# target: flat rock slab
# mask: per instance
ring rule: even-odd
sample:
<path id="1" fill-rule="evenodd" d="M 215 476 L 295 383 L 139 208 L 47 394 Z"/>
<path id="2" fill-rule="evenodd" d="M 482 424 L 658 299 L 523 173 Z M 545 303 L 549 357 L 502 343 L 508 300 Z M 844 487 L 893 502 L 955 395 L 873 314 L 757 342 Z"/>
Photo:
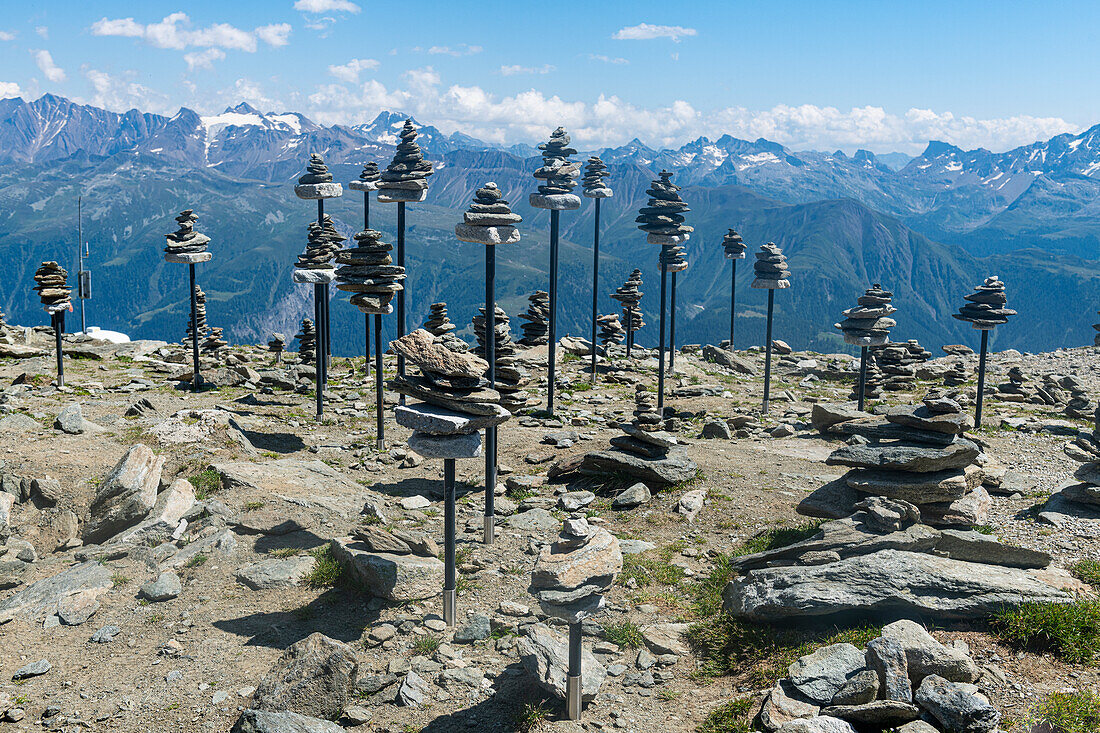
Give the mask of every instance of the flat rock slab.
<path id="1" fill-rule="evenodd" d="M 444 580 L 444 563 L 437 558 L 369 552 L 365 544 L 349 538 L 335 538 L 330 542 L 335 558 L 342 563 L 355 580 L 364 584 L 373 595 L 399 602 L 432 598 L 441 592 Z"/>
<path id="2" fill-rule="evenodd" d="M 974 462 L 980 452 L 977 445 L 967 439 L 960 439 L 948 446 L 940 447 L 905 445 L 870 445 L 844 446 L 833 452 L 825 462 L 829 465 L 841 465 L 850 467 L 912 472 L 934 472 L 953 469 L 960 469 Z"/>
<path id="3" fill-rule="evenodd" d="M 708 361 L 730 369 L 738 373 L 753 376 L 756 374 L 756 370 L 750 363 L 728 350 L 719 348 L 711 344 L 703 345 L 702 352 L 703 358 Z"/>
<path id="4" fill-rule="evenodd" d="M 531 193 L 529 196 L 529 204 L 534 208 L 553 210 L 575 210 L 580 208 L 581 202 L 580 198 L 573 194 L 547 194 Z"/>
<path id="5" fill-rule="evenodd" d="M 421 189 L 416 190 L 408 189 L 403 189 L 383 188 L 384 184 L 380 184 L 378 191 L 377 200 L 380 203 L 413 203 L 425 201 L 427 194 L 427 189 Z"/>
<path id="6" fill-rule="evenodd" d="M 56 612 L 59 601 L 70 595 L 87 591 L 101 593 L 112 587 L 111 572 L 108 568 L 95 561 L 90 560 L 74 566 L 51 577 L 38 581 L 19 591 L 0 604 L 0 615 L 21 615 L 32 621 L 41 616 L 51 615 Z"/>
<path id="7" fill-rule="evenodd" d="M 961 469 L 922 473 L 860 469 L 849 472 L 846 477 L 846 484 L 860 492 L 904 500 L 917 505 L 938 502 L 949 502 L 961 498 L 981 485 L 983 472 L 977 465 L 971 465 Z"/>
<path id="8" fill-rule="evenodd" d="M 345 728 L 333 722 L 292 712 L 272 712 L 249 709 L 244 711 L 231 729 L 231 733 L 345 733 Z"/>
<path id="9" fill-rule="evenodd" d="M 520 242 L 520 231 L 513 226 L 476 226 L 463 223 L 458 223 L 455 228 L 455 235 L 461 241 L 487 245 L 512 244 Z"/>
<path id="10" fill-rule="evenodd" d="M 262 590 L 297 586 L 306 575 L 310 573 L 315 563 L 314 559 L 307 555 L 302 555 L 284 559 L 272 558 L 249 564 L 239 569 L 236 575 L 237 580 L 246 586 L 254 590 Z"/>
<path id="11" fill-rule="evenodd" d="M 495 415 L 473 415 L 426 403 L 415 403 L 394 408 L 397 424 L 418 432 L 439 435 L 448 435 L 458 433 L 472 433 L 485 428 L 502 424 L 510 418 L 511 414 L 499 405 Z"/>
<path id="12" fill-rule="evenodd" d="M 690 480 L 698 474 L 699 468 L 682 449 L 672 449 L 664 459 L 651 459 L 620 451 L 603 451 L 586 454 L 579 469 L 580 473 L 590 475 L 600 475 L 616 473 L 625 473 L 649 485 L 666 486 Z"/>
<path id="13" fill-rule="evenodd" d="M 362 495 L 362 487 L 319 460 L 280 459 L 259 463 L 240 461 L 213 464 L 211 468 L 221 476 L 223 488 L 227 491 L 250 490 L 268 496 L 276 494 L 295 496 L 317 495 L 322 496 L 340 493 Z"/>
<path id="14" fill-rule="evenodd" d="M 425 458 L 444 459 L 465 459 L 482 457 L 482 441 L 479 433 L 448 435 L 434 435 L 423 433 L 413 432 L 408 441 L 408 448 Z"/>
<path id="15" fill-rule="evenodd" d="M 196 264 L 206 262 L 211 260 L 213 255 L 211 252 L 196 252 L 192 253 L 165 253 L 164 258 L 166 262 L 180 264 Z"/>
<path id="16" fill-rule="evenodd" d="M 292 282 L 299 284 L 328 284 L 335 280 L 336 274 L 334 269 L 295 269 L 292 274 Z"/>
<path id="17" fill-rule="evenodd" d="M 342 184 L 335 182 L 327 182 L 316 184 L 298 184 L 294 186 L 295 193 L 298 198 L 306 200 L 311 200 L 324 199 L 338 197 L 343 195 L 343 189 Z"/>
<path id="18" fill-rule="evenodd" d="M 822 616 L 846 612 L 882 612 L 886 614 L 919 613 L 935 619 L 984 619 L 999 608 L 1030 602 L 1071 603 L 1074 596 L 1052 585 L 1053 570 L 1039 571 L 983 565 L 899 550 L 884 550 L 869 555 L 854 557 L 819 566 L 797 566 L 754 570 L 731 581 L 723 591 L 725 606 L 734 615 L 760 621 L 771 621 L 799 617 Z"/>

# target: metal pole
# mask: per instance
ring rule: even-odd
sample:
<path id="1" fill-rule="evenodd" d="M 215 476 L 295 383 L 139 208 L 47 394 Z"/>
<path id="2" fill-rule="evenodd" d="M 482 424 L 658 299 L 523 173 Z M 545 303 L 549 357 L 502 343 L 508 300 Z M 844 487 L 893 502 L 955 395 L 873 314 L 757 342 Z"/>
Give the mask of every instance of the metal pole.
<path id="1" fill-rule="evenodd" d="M 567 696 L 568 716 L 570 720 L 577 721 L 581 718 L 582 698 L 582 624 L 578 622 L 569 624 L 568 674 L 567 679 Z"/>
<path id="2" fill-rule="evenodd" d="M 445 533 L 445 576 L 443 592 L 443 612 L 444 620 L 447 626 L 454 627 L 456 620 L 456 550 L 455 463 L 455 459 L 444 459 Z"/>
<path id="3" fill-rule="evenodd" d="M 199 392 L 201 385 L 201 380 L 198 341 L 197 318 L 196 279 L 195 263 L 189 263 L 190 298 L 192 333 L 193 374 L 192 387 L 192 392 Z"/>
<path id="4" fill-rule="evenodd" d="M 375 344 L 375 380 L 376 402 L 376 446 L 379 451 L 384 450 L 385 443 L 384 438 L 384 413 L 383 390 L 383 366 L 382 335 L 381 314 L 375 314 L 375 332 L 374 336 Z"/>
<path id="5" fill-rule="evenodd" d="M 668 368 L 670 376 L 674 373 L 674 361 L 676 349 L 675 331 L 676 323 L 676 298 L 677 272 L 671 272 L 670 318 L 669 347 L 669 364 Z"/>
<path id="6" fill-rule="evenodd" d="M 767 314 L 765 375 L 763 405 L 763 413 L 767 414 L 769 407 L 770 381 L 771 366 L 772 340 L 773 305 L 774 303 L 774 290 L 769 289 Z"/>
<path id="7" fill-rule="evenodd" d="M 626 345 L 626 357 L 630 359 L 633 342 L 632 319 L 632 310 L 628 308 L 626 315 L 627 328 Z"/>
<path id="8" fill-rule="evenodd" d="M 397 265 L 404 268 L 405 264 L 405 202 L 398 202 L 397 217 Z M 400 338 L 405 334 L 406 324 L 406 298 L 406 289 L 404 286 L 397 294 L 397 329 L 396 338 Z M 405 359 L 403 355 L 397 354 L 397 372 L 400 377 L 405 377 Z M 400 405 L 405 405 L 405 395 L 400 395 L 399 400 Z"/>
<path id="9" fill-rule="evenodd" d="M 734 344 L 735 316 L 736 272 L 736 259 L 731 260 L 732 265 L 731 278 L 731 294 L 730 303 L 731 307 L 730 324 L 730 352 L 735 351 Z"/>
<path id="10" fill-rule="evenodd" d="M 53 325 L 55 333 L 57 371 L 57 377 L 58 387 L 65 387 L 62 336 L 64 329 L 64 312 L 60 311 L 52 315 Z"/>
<path id="11" fill-rule="evenodd" d="M 327 387 L 328 374 L 331 363 L 331 340 L 329 286 L 327 282 L 321 286 L 322 304 L 322 309 L 325 323 L 324 328 L 325 357 L 324 362 L 324 381 Z"/>
<path id="12" fill-rule="evenodd" d="M 370 378 L 370 358 L 371 354 L 370 347 L 370 336 L 371 332 L 370 327 L 370 314 L 364 314 L 365 320 L 365 378 Z"/>
<path id="13" fill-rule="evenodd" d="M 858 410 L 863 412 L 865 404 L 865 388 L 868 353 L 868 348 L 864 345 L 861 349 L 860 368 L 858 383 Z"/>
<path id="14" fill-rule="evenodd" d="M 560 212 L 553 208 L 550 212 L 550 260 L 549 303 L 550 314 L 549 327 L 548 362 L 548 388 L 547 411 L 552 415 L 554 411 L 555 379 L 556 373 L 556 341 L 557 285 L 558 257 L 559 222 Z M 591 347 L 595 349 L 594 342 Z"/>
<path id="15" fill-rule="evenodd" d="M 495 509 L 494 504 L 497 475 L 497 426 L 486 427 L 485 436 L 485 502 L 483 526 L 483 544 L 493 544 L 495 537 Z M 488 364 L 489 389 L 496 389 L 495 371 L 495 246 L 489 244 L 486 248 L 485 266 L 486 270 L 485 301 L 486 315 L 485 323 L 486 333 L 486 360 Z"/>
<path id="16" fill-rule="evenodd" d="M 664 356 L 666 313 L 665 309 L 666 303 L 666 285 L 667 273 L 663 264 L 661 264 L 660 307 L 658 357 L 659 362 L 658 371 L 658 411 L 663 420 L 664 396 Z"/>
<path id="17" fill-rule="evenodd" d="M 321 293 L 322 286 L 316 284 L 314 289 L 316 324 L 316 342 L 315 365 L 317 369 L 317 378 L 320 392 L 323 385 L 327 383 L 327 352 L 329 344 L 327 334 L 327 284 L 323 286 L 324 294 Z M 319 226 L 323 225 L 324 209 L 324 199 L 317 199 L 318 216 L 317 221 Z M 320 401 L 318 401 L 318 419 L 320 419 L 321 413 Z"/>
<path id="18" fill-rule="evenodd" d="M 591 321 L 591 342 L 592 346 L 591 359 L 592 383 L 596 382 L 597 366 L 596 341 L 597 335 L 598 287 L 599 255 L 600 213 L 601 199 L 595 198 L 595 218 L 594 231 L 593 264 L 592 308 Z"/>
<path id="19" fill-rule="evenodd" d="M 84 301 L 87 295 L 84 291 L 83 267 L 84 246 L 82 234 L 82 195 L 78 199 L 78 258 L 79 262 L 78 269 L 78 298 L 80 302 L 81 328 L 81 333 L 86 333 L 85 308 Z"/>
<path id="20" fill-rule="evenodd" d="M 319 328 L 315 328 L 315 391 L 316 417 L 319 422 L 323 415 L 323 393 L 324 389 L 323 372 L 323 360 L 324 342 Z M 321 306 L 320 285 L 314 285 L 314 310 L 315 322 L 319 324 L 321 320 Z"/>
<path id="21" fill-rule="evenodd" d="M 981 346 L 979 365 L 977 394 L 975 414 L 975 428 L 980 428 L 982 421 L 982 412 L 985 378 L 988 343 L 988 330 L 982 329 Z"/>

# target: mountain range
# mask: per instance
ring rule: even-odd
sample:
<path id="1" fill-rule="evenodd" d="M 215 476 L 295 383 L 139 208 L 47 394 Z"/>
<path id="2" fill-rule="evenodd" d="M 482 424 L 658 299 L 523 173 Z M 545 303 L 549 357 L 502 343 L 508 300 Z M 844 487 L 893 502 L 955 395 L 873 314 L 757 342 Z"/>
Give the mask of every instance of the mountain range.
<path id="1" fill-rule="evenodd" d="M 898 310 L 894 339 L 917 338 L 928 347 L 975 340 L 975 332 L 950 317 L 968 291 L 988 274 L 1000 274 L 1020 315 L 993 335 L 996 347 L 1036 350 L 1089 343 L 1100 268 L 1100 126 L 1001 153 L 931 142 L 921 155 L 795 151 L 765 139 L 700 138 L 675 149 L 654 150 L 636 139 L 622 146 L 592 151 L 608 162 L 615 196 L 604 202 L 601 223 L 601 312 L 617 308 L 607 295 L 637 266 L 643 271 L 647 322 L 641 343 L 656 342 L 657 254 L 635 227 L 634 216 L 646 199 L 645 188 L 661 169 L 671 170 L 691 208 L 690 269 L 678 278 L 678 342 L 717 341 L 729 334 L 729 266 L 720 253 L 724 230 L 735 227 L 752 246 L 774 240 L 789 254 L 794 287 L 777 295 L 776 335 L 798 347 L 835 351 L 845 348 L 832 324 L 872 281 L 893 289 Z M 47 95 L 33 101 L 0 99 L 0 247 L 9 262 L 0 276 L 0 306 L 14 323 L 45 322 L 29 286 L 38 261 L 55 258 L 74 270 L 76 198 L 84 195 L 84 238 L 91 243 L 93 279 L 92 323 L 146 337 L 179 339 L 186 321 L 186 272 L 162 261 L 160 248 L 178 210 L 192 207 L 200 218 L 197 229 L 212 237 L 213 262 L 199 268 L 212 324 L 224 326 L 232 341 L 260 341 L 272 330 L 295 333 L 299 319 L 310 314 L 309 289 L 292 285 L 289 273 L 315 211 L 291 192 L 310 152 L 322 152 L 338 182 L 354 179 L 365 161 L 389 162 L 406 115 L 386 111 L 364 126 L 320 125 L 297 113 L 262 112 L 245 103 L 208 117 L 184 108 L 171 117 L 139 112 L 117 113 Z M 436 168 L 425 203 L 408 206 L 409 323 L 418 324 L 432 302 L 443 299 L 464 331 L 482 296 L 482 251 L 454 239 L 453 228 L 479 185 L 495 180 L 524 219 L 520 245 L 499 248 L 498 298 L 513 319 L 524 309 L 527 293 L 546 286 L 548 217 L 526 204 L 540 160 L 533 145 L 499 146 L 423 124 L 418 141 Z M 586 334 L 591 288 L 592 205 L 587 200 L 579 212 L 562 214 L 560 333 Z M 764 295 L 750 290 L 752 255 L 738 270 L 738 346 L 762 342 Z M 358 311 L 333 305 L 336 352 L 361 353 Z M 325 205 L 347 236 L 362 226 L 362 196 L 348 195 Z M 374 203 L 371 224 L 393 237 L 395 207 Z"/>

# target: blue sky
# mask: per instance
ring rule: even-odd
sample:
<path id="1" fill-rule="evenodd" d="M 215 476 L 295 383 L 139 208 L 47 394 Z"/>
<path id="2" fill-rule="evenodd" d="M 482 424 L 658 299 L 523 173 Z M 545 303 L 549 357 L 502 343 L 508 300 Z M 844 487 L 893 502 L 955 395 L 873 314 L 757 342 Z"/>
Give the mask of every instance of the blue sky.
<path id="1" fill-rule="evenodd" d="M 560 2 L 423 0 L 408 4 L 362 0 L 260 0 L 164 2 L 0 2 L 0 97 L 51 92 L 114 110 L 138 109 L 170 114 L 185 105 L 207 115 L 244 100 L 266 111 L 300 111 L 323 123 L 361 123 L 387 108 L 412 113 L 422 122 L 500 142 L 535 142 L 563 123 L 581 145 L 616 145 L 636 137 L 653 146 L 677 145 L 700 135 L 772 139 L 795 148 L 919 152 L 930 138 L 1000 150 L 1100 123 L 1095 67 L 1100 3 L 783 1 L 765 2 Z"/>

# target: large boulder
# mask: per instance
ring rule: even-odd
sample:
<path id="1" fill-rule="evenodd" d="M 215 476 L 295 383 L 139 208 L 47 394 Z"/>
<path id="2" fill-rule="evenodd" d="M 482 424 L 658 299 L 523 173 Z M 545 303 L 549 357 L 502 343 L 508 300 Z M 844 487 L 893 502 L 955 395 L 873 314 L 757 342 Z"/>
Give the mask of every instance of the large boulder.
<path id="1" fill-rule="evenodd" d="M 709 362 L 714 363 L 732 370 L 738 373 L 753 376 L 756 374 L 755 369 L 746 361 L 728 350 L 709 344 L 703 346 L 701 353 L 704 359 Z"/>
<path id="2" fill-rule="evenodd" d="M 614 450 L 594 452 L 586 454 L 578 470 L 581 474 L 592 475 L 625 474 L 650 486 L 662 487 L 687 481 L 696 477 L 699 471 L 697 464 L 689 458 L 683 448 L 672 448 L 664 458 L 647 458 L 624 451 Z"/>
<path id="3" fill-rule="evenodd" d="M 843 689 L 850 679 L 867 668 L 865 654 L 853 645 L 845 643 L 824 646 L 808 655 L 802 656 L 790 665 L 788 672 L 790 683 L 804 698 L 820 706 L 830 705 L 835 695 Z"/>
<path id="4" fill-rule="evenodd" d="M 929 634 L 921 625 L 905 618 L 884 627 L 882 633 L 883 638 L 894 640 L 901 645 L 905 652 L 909 678 L 914 688 L 918 687 L 925 677 L 934 674 L 953 682 L 974 682 L 980 677 L 981 671 L 971 658 L 964 652 L 944 646 Z"/>
<path id="5" fill-rule="evenodd" d="M 525 668 L 543 688 L 565 700 L 567 693 L 568 639 L 554 632 L 544 624 L 539 623 L 528 627 L 525 635 L 519 638 L 516 644 L 520 659 Z M 606 675 L 605 667 L 586 649 L 582 649 L 582 697 L 588 702 L 597 695 Z"/>
<path id="6" fill-rule="evenodd" d="M 195 500 L 194 488 L 190 482 L 184 479 L 176 479 L 168 488 L 158 494 L 155 504 L 145 519 L 137 525 L 115 536 L 112 541 L 137 543 L 148 537 L 171 535 L 194 504 Z"/>
<path id="7" fill-rule="evenodd" d="M 305 716 L 292 712 L 271 712 L 252 709 L 247 709 L 241 715 L 231 730 L 231 733 L 345 733 L 345 729 L 333 722 L 312 717 Z"/>
<path id="8" fill-rule="evenodd" d="M 0 603 L 0 617 L 11 615 L 21 615 L 30 620 L 37 620 L 56 613 L 59 602 L 71 595 L 88 591 L 94 594 L 102 594 L 112 587 L 111 570 L 105 566 L 93 560 L 88 560 L 51 577 L 40 580 L 24 588 Z"/>
<path id="9" fill-rule="evenodd" d="M 1000 714 L 988 700 L 978 694 L 971 686 L 952 682 L 933 674 L 928 676 L 923 680 L 916 693 L 916 702 L 926 710 L 947 730 L 957 733 L 987 733 L 996 729 L 1000 719 Z"/>
<path id="10" fill-rule="evenodd" d="M 377 552 L 372 552 L 366 544 L 349 538 L 336 538 L 330 541 L 334 557 L 345 566 L 346 570 L 354 580 L 365 585 L 372 595 L 398 602 L 431 598 L 438 594 L 443 585 L 445 565 L 438 558 Z"/>
<path id="11" fill-rule="evenodd" d="M 154 454 L 152 450 L 142 444 L 136 444 L 130 448 L 100 484 L 91 506 L 83 537 L 86 544 L 97 544 L 136 524 L 145 518 L 156 502 L 158 489 L 165 458 Z"/>
<path id="12" fill-rule="evenodd" d="M 768 622 L 789 618 L 830 615 L 845 612 L 921 613 L 933 618 L 985 618 L 999 608 L 1030 602 L 1072 603 L 1072 595 L 1051 584 L 1062 580 L 1048 569 L 1041 578 L 1037 571 L 965 562 L 926 554 L 896 550 L 883 550 L 866 555 L 857 556 L 818 566 L 797 566 L 756 569 L 730 581 L 723 592 L 726 609 L 736 616 Z M 1066 586 L 1072 585 L 1072 579 L 1066 574 Z"/>
<path id="13" fill-rule="evenodd" d="M 288 711 L 310 716 L 333 720 L 340 716 L 355 692 L 359 668 L 354 649 L 347 645 L 316 632 L 288 647 L 258 686 L 253 699 L 253 706 L 259 710 L 275 712 Z"/>

